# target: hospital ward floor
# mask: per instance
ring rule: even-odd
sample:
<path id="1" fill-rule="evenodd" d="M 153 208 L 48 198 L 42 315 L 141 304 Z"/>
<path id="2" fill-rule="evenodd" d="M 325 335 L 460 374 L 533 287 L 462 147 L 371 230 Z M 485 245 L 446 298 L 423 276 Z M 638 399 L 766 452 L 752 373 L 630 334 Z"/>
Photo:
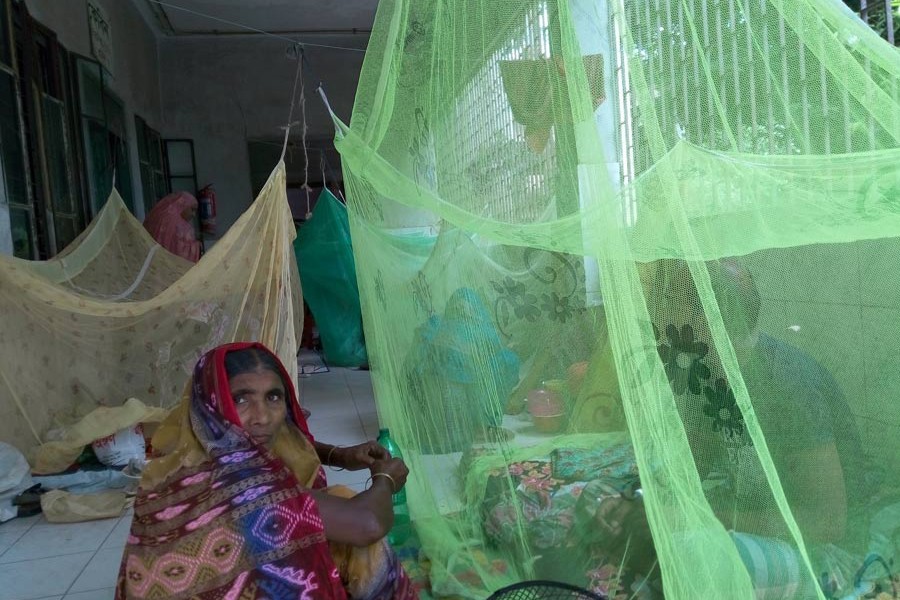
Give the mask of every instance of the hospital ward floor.
<path id="1" fill-rule="evenodd" d="M 73 524 L 50 524 L 41 516 L 13 520 L 0 524 L 0 600 L 111 600 L 131 519 L 131 510 L 120 518 Z M 353 445 L 377 437 L 379 428 L 369 372 L 331 367 L 330 372 L 318 373 L 300 379 L 301 404 L 313 413 L 309 419 L 310 429 L 316 437 L 324 442 L 340 445 Z M 368 471 L 349 472 L 329 471 L 329 483 L 346 485 L 357 490 L 363 490 Z"/>

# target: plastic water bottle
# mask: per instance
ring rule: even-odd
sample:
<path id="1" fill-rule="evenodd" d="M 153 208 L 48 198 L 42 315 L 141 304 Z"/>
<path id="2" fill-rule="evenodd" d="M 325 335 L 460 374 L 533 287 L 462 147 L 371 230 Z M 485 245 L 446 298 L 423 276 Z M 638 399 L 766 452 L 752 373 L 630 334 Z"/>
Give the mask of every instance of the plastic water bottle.
<path id="1" fill-rule="evenodd" d="M 392 545 L 396 546 L 404 543 L 409 536 L 410 530 L 410 522 L 405 489 L 401 489 L 398 493 L 393 494 L 392 499 L 394 518 L 394 525 L 388 535 L 388 540 Z M 384 428 L 380 429 L 377 441 L 381 445 L 395 458 L 403 458 L 399 447 L 396 443 L 390 436 L 389 429 Z"/>

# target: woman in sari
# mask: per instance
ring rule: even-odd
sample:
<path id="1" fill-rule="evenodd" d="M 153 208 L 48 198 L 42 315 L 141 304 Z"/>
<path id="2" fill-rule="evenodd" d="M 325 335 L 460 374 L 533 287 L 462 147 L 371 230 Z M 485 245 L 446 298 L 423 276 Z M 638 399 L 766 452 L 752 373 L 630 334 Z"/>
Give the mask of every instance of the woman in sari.
<path id="1" fill-rule="evenodd" d="M 393 523 L 392 494 L 403 488 L 408 471 L 401 460 L 392 458 L 375 441 L 344 449 L 313 440 L 286 371 L 278 358 L 261 344 L 243 343 L 221 346 L 204 355 L 195 367 L 190 396 L 162 425 L 153 440 L 155 449 L 166 454 L 148 464 L 135 503 L 135 512 L 119 576 L 117 599 L 171 598 L 232 599 L 413 599 L 417 596 L 385 538 Z M 345 487 L 326 488 L 322 463 L 352 469 L 369 468 L 372 487 L 356 495 Z"/>
<path id="2" fill-rule="evenodd" d="M 165 249 L 195 264 L 200 258 L 201 243 L 196 239 L 193 222 L 198 208 L 198 202 L 194 196 L 186 192 L 175 192 L 161 199 L 151 210 L 144 222 L 144 227 L 157 242 Z"/>

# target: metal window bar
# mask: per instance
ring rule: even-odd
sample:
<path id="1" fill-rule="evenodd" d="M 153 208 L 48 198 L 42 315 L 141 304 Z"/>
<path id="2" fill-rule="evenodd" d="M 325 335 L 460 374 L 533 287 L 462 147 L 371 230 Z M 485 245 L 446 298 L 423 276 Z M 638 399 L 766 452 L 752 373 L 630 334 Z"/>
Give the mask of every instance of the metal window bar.
<path id="1" fill-rule="evenodd" d="M 455 171 L 471 181 L 462 181 L 459 177 L 443 171 L 439 174 L 441 193 L 462 202 L 473 183 L 476 193 L 470 195 L 472 199 L 485 199 L 485 206 L 467 206 L 470 210 L 487 217 L 523 222 L 532 221 L 544 214 L 548 199 L 552 196 L 549 189 L 556 167 L 553 133 L 541 154 L 530 154 L 523 150 L 490 152 L 490 148 L 502 148 L 504 144 L 514 143 L 524 148 L 524 126 L 515 121 L 504 87 L 500 69 L 500 61 L 533 58 L 549 58 L 549 11 L 546 3 L 541 3 L 526 12 L 518 30 L 505 45 L 493 53 L 479 72 L 466 84 L 449 114 L 456 118 L 439 123 L 442 141 L 450 143 L 452 147 L 439 150 L 450 154 Z M 458 130 L 463 122 L 466 131 Z"/>

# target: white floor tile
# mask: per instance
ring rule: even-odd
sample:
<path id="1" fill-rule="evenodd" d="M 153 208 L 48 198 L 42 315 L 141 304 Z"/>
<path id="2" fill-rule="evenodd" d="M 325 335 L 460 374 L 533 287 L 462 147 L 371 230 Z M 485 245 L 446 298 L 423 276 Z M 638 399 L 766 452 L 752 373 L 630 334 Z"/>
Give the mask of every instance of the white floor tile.
<path id="1" fill-rule="evenodd" d="M 0 556 L 17 541 L 27 532 L 22 530 L 5 533 L 0 530 Z"/>
<path id="2" fill-rule="evenodd" d="M 115 587 L 110 588 L 82 592 L 68 593 L 62 600 L 114 600 L 115 594 Z"/>
<path id="3" fill-rule="evenodd" d="M 22 518 L 15 518 L 0 524 L 0 534 L 5 533 L 11 533 L 17 531 L 22 531 L 30 529 L 34 525 L 40 523 L 46 524 L 46 522 L 41 514 L 30 517 Z"/>
<path id="4" fill-rule="evenodd" d="M 340 403 L 346 401 L 352 402 L 352 398 L 350 388 L 345 383 L 341 382 L 330 386 L 308 387 L 304 387 L 304 395 L 301 399 L 301 404 L 305 405 L 309 404 L 314 405 L 328 403 Z"/>
<path id="5" fill-rule="evenodd" d="M 348 394 L 345 399 L 333 399 L 323 400 L 317 399 L 313 402 L 306 403 L 303 407 L 311 412 L 310 423 L 314 419 L 326 419 L 336 417 L 355 415 L 358 412 L 356 406 Z"/>
<path id="6" fill-rule="evenodd" d="M 311 426 L 311 430 L 316 439 L 321 442 L 340 446 L 350 446 L 360 444 L 368 440 L 369 438 L 358 423 L 353 431 L 341 430 L 321 430 Z"/>
<path id="7" fill-rule="evenodd" d="M 130 531 L 133 515 L 129 514 L 121 518 L 112 531 L 101 546 L 101 550 L 113 548 L 123 548 L 126 543 L 126 539 Z"/>
<path id="8" fill-rule="evenodd" d="M 310 429 L 314 437 L 318 438 L 323 437 L 321 441 L 325 442 L 334 443 L 322 436 L 326 433 L 331 434 L 337 434 L 343 437 L 354 436 L 366 436 L 360 421 L 358 413 L 354 410 L 352 414 L 330 417 L 316 417 L 314 414 L 308 421 Z"/>
<path id="9" fill-rule="evenodd" d="M 333 368 L 328 372 L 322 372 L 308 375 L 300 378 L 303 382 L 303 386 L 307 389 L 317 389 L 341 385 L 346 385 L 347 381 L 340 369 Z"/>
<path id="10" fill-rule="evenodd" d="M 103 589 L 115 587 L 123 553 L 123 548 L 99 550 L 90 561 L 76 580 L 69 589 L 69 593 L 83 591 Z"/>
<path id="11" fill-rule="evenodd" d="M 380 424 L 377 413 L 369 413 L 364 415 L 360 415 L 360 419 L 362 423 L 364 430 L 368 436 L 373 439 L 377 438 L 380 428 Z"/>
<path id="12" fill-rule="evenodd" d="M 354 490 L 355 492 L 359 493 L 367 489 L 367 482 L 360 482 L 353 484 L 346 484 L 349 488 Z"/>
<path id="13" fill-rule="evenodd" d="M 363 399 L 374 399 L 374 390 L 370 380 L 364 381 L 352 381 L 348 383 L 348 388 L 356 400 L 356 398 Z"/>
<path id="14" fill-rule="evenodd" d="M 93 556 L 93 551 L 41 559 L 18 563 L 0 565 L 0 590 L 2 590 L 4 600 L 27 600 L 64 594 Z"/>
<path id="15" fill-rule="evenodd" d="M 53 524 L 45 523 L 36 525 L 11 546 L 0 558 L 0 564 L 78 553 L 88 551 L 93 552 L 99 549 L 118 521 L 113 518 L 99 521 L 71 524 Z"/>
<path id="16" fill-rule="evenodd" d="M 351 388 L 359 387 L 359 388 L 372 390 L 370 373 L 367 371 L 349 371 L 346 375 L 345 380 Z"/>
<path id="17" fill-rule="evenodd" d="M 368 470 L 354 471 L 337 471 L 326 467 L 326 474 L 329 485 L 344 485 L 350 487 L 364 484 L 368 479 L 370 474 Z"/>

